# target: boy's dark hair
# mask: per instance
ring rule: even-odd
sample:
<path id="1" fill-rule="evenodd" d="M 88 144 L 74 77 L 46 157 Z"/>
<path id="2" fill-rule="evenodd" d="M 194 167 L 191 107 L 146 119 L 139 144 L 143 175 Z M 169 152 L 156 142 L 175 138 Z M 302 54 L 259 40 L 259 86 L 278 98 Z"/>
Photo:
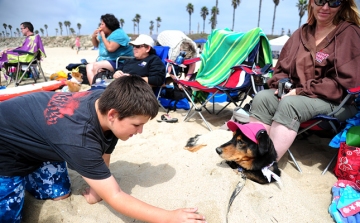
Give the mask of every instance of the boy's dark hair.
<path id="1" fill-rule="evenodd" d="M 34 28 L 32 24 L 33 23 L 28 22 L 24 22 L 20 24 L 23 25 L 24 28 L 28 28 L 30 32 L 33 32 Z"/>
<path id="2" fill-rule="evenodd" d="M 110 29 L 112 31 L 116 30 L 116 29 L 120 28 L 120 24 L 118 19 L 112 14 L 106 14 L 101 16 L 101 20 L 105 23 L 106 27 Z"/>
<path id="3" fill-rule="evenodd" d="M 115 109 L 119 114 L 119 120 L 123 119 L 127 117 L 138 115 L 150 116 L 150 119 L 152 119 L 157 115 L 159 107 L 158 102 L 152 89 L 150 85 L 139 76 L 124 76 L 114 80 L 113 82 L 109 84 L 99 99 L 98 103 L 98 107 L 101 114 L 105 115 L 111 109 Z"/>

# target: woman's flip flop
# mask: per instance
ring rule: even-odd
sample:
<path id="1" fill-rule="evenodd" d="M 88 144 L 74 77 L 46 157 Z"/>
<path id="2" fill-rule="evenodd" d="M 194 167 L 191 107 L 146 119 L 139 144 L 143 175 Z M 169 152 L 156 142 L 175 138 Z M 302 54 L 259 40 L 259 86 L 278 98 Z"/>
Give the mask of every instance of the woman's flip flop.
<path id="1" fill-rule="evenodd" d="M 171 118 L 170 115 L 166 114 L 162 115 L 161 116 L 161 120 L 156 120 L 159 122 L 163 122 L 174 123 L 178 121 L 178 119 L 176 118 Z"/>

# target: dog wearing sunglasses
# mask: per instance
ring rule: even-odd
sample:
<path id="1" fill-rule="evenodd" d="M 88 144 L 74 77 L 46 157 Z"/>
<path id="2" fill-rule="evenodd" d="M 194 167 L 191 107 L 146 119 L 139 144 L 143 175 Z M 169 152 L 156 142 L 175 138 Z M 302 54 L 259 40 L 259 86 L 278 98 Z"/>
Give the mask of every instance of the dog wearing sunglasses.
<path id="1" fill-rule="evenodd" d="M 271 140 L 263 126 L 256 123 L 242 124 L 230 121 L 226 124 L 233 133 L 232 139 L 229 141 L 216 148 L 216 151 L 220 157 L 224 159 L 228 165 L 232 168 L 243 172 L 247 178 L 260 184 L 266 184 L 276 181 L 273 174 L 275 174 L 279 178 L 281 173 L 276 160 L 277 156 L 277 153 Z M 186 149 L 193 152 L 198 150 L 206 145 L 203 144 L 196 144 L 200 136 L 198 135 L 189 139 L 185 148 Z M 263 171 L 264 169 L 271 173 L 269 179 L 264 175 Z"/>

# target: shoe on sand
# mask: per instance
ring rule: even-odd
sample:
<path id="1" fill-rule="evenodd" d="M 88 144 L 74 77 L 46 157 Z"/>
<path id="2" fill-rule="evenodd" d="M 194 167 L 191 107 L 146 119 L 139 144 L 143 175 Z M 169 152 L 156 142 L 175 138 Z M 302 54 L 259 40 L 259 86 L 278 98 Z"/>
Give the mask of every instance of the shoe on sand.
<path id="1" fill-rule="evenodd" d="M 159 122 L 163 122 L 174 123 L 178 121 L 178 119 L 176 118 L 171 118 L 170 115 L 166 114 L 162 115 L 161 116 L 161 120 L 156 120 Z"/>

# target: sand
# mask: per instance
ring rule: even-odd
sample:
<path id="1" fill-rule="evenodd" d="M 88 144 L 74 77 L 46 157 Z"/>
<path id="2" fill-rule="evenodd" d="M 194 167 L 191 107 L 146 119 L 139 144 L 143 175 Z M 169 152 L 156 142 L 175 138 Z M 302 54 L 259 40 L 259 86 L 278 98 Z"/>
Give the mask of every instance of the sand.
<path id="1" fill-rule="evenodd" d="M 157 117 L 145 125 L 143 133 L 135 136 L 126 141 L 119 141 L 112 156 L 110 168 L 112 173 L 123 190 L 135 197 L 155 206 L 170 210 L 185 207 L 198 207 L 200 213 L 205 215 L 209 223 L 225 223 L 229 199 L 236 185 L 242 178 L 231 170 L 215 152 L 215 148 L 231 139 L 233 133 L 223 130 L 218 130 L 220 126 L 231 117 L 233 106 L 230 106 L 217 116 L 204 111 L 203 114 L 213 129 L 211 133 L 197 114 L 189 121 L 184 123 L 183 119 L 187 111 L 183 110 L 171 111 L 171 116 L 178 118 L 179 123 L 160 123 L 156 121 L 164 112 L 160 107 Z M 280 160 L 279 165 L 282 171 L 281 179 L 283 186 L 276 184 L 260 185 L 247 179 L 244 187 L 231 206 L 228 216 L 229 223 L 252 222 L 334 222 L 328 212 L 328 208 L 331 202 L 331 187 L 337 180 L 331 170 L 321 177 L 321 172 L 336 152 L 327 146 L 329 140 L 312 136 L 305 140 L 296 140 L 290 148 L 304 172 L 298 172 L 287 154 Z M 46 201 L 36 200 L 28 194 L 26 196 L 23 215 L 24 222 L 92 222 L 96 223 L 115 222 L 141 222 L 117 213 L 104 201 L 91 205 L 86 202 L 80 193 L 87 184 L 76 171 L 69 170 L 72 183 L 72 195 L 67 199 L 60 201 Z M 89 61 L 94 61 L 97 55 L 97 51 L 81 50 L 77 56 L 76 51 L 67 48 L 46 48 L 47 57 L 42 63 L 44 71 L 48 74 L 61 70 L 66 71 L 65 67 L 70 63 L 78 63 L 83 57 Z M 194 154 L 184 149 L 187 139 L 197 134 L 202 134 L 202 139 L 208 145 Z M 215 109 L 219 110 L 224 104 L 215 104 Z"/>

